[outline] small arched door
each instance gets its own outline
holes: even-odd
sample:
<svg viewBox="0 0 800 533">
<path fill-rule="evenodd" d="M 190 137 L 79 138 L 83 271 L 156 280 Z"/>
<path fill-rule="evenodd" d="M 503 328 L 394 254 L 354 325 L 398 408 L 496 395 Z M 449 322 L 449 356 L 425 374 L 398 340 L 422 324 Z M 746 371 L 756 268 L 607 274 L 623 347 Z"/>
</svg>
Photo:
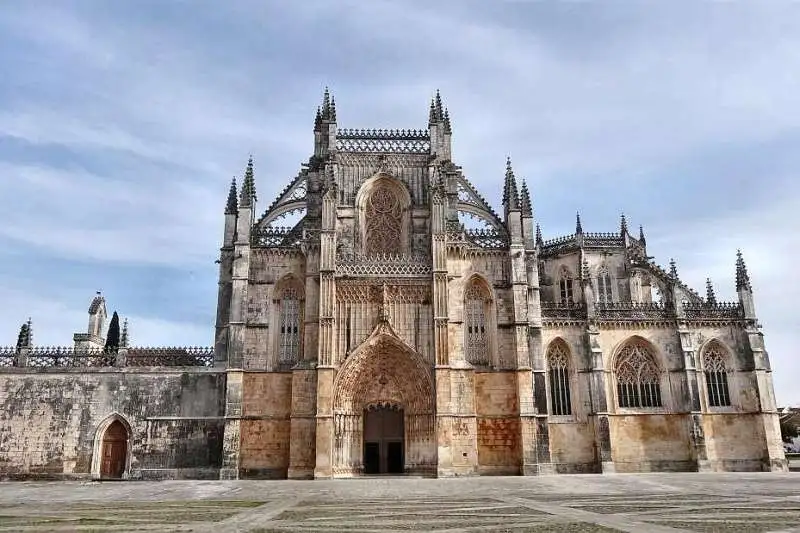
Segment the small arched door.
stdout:
<svg viewBox="0 0 800 533">
<path fill-rule="evenodd" d="M 404 410 L 397 405 L 373 405 L 364 410 L 364 455 L 363 462 L 365 474 L 402 474 L 404 470 Z"/>
<path fill-rule="evenodd" d="M 128 448 L 128 433 L 125 427 L 119 420 L 115 420 L 107 428 L 103 436 L 101 451 L 101 462 L 100 475 L 102 479 L 121 479 L 124 473 L 126 464 Z"/>
</svg>

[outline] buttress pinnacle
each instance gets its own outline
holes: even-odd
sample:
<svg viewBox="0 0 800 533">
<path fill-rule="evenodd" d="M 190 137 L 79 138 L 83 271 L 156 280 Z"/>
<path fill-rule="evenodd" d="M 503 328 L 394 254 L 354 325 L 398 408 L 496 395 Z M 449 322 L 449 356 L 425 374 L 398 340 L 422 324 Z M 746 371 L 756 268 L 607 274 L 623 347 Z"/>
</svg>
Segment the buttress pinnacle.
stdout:
<svg viewBox="0 0 800 533">
<path fill-rule="evenodd" d="M 640 225 L 639 230 L 639 240 L 643 246 L 646 246 L 646 241 L 645 236 L 643 231 L 643 227 L 644 226 Z"/>
<path fill-rule="evenodd" d="M 505 180 L 504 186 L 503 203 L 509 211 L 518 210 L 520 205 L 520 200 L 515 177 L 511 163 L 510 157 L 507 157 Z"/>
<path fill-rule="evenodd" d="M 741 250 L 737 250 L 736 269 L 736 291 L 745 290 L 751 290 L 751 285 L 749 275 L 742 255 Z"/>
<path fill-rule="evenodd" d="M 540 247 L 543 245 L 542 233 L 541 232 L 540 226 L 537 222 L 536 227 L 536 235 L 535 237 L 537 246 Z"/>
<path fill-rule="evenodd" d="M 582 234 L 583 232 L 580 215 L 578 211 L 576 214 L 576 234 Z"/>
<path fill-rule="evenodd" d="M 255 185 L 253 165 L 253 159 L 251 155 L 248 161 L 240 195 L 240 207 L 252 207 L 257 200 L 256 188 Z"/>
<path fill-rule="evenodd" d="M 620 225 L 620 232 L 622 237 L 626 236 L 628 232 L 627 221 L 624 213 L 621 214 Z"/>
<path fill-rule="evenodd" d="M 678 279 L 677 267 L 675 261 L 672 257 L 669 264 L 670 268 L 669 273 L 670 277 L 676 280 Z"/>
<path fill-rule="evenodd" d="M 235 215 L 238 211 L 237 193 L 236 178 L 234 177 L 231 182 L 225 212 L 226 215 L 234 214 Z"/>
<path fill-rule="evenodd" d="M 526 181 L 523 180 L 521 188 L 521 208 L 523 217 L 533 217 L 533 211 L 529 191 L 527 187 Z"/>
</svg>

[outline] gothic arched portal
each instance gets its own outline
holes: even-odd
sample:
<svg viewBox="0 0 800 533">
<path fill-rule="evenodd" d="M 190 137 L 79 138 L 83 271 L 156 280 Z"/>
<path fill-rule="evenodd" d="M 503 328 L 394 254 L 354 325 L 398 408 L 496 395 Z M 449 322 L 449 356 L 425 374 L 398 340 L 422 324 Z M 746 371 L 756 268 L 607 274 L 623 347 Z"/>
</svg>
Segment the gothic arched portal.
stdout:
<svg viewBox="0 0 800 533">
<path fill-rule="evenodd" d="M 436 445 L 434 419 L 434 389 L 431 370 L 417 353 L 393 334 L 390 327 L 385 326 L 377 331 L 349 356 L 340 368 L 335 381 L 333 399 L 334 424 L 333 447 L 333 472 L 335 476 L 348 477 L 365 473 L 365 465 L 374 470 L 375 453 L 378 453 L 378 473 L 430 473 L 436 469 Z"/>
</svg>

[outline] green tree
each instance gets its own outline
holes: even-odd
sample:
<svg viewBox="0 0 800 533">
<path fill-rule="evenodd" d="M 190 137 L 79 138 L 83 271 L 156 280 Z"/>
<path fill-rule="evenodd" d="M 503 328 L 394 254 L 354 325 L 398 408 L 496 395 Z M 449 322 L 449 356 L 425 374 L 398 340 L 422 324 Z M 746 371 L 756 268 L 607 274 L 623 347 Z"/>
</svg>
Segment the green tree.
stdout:
<svg viewBox="0 0 800 533">
<path fill-rule="evenodd" d="M 115 353 L 119 350 L 120 342 L 120 327 L 118 314 L 115 310 L 111 319 L 106 337 L 106 340 L 104 350 L 110 353 Z"/>
<path fill-rule="evenodd" d="M 782 438 L 783 441 L 788 443 L 792 442 L 794 438 L 798 437 L 800 434 L 797 423 L 794 419 L 795 413 L 789 413 L 780 417 L 780 426 Z"/>
</svg>

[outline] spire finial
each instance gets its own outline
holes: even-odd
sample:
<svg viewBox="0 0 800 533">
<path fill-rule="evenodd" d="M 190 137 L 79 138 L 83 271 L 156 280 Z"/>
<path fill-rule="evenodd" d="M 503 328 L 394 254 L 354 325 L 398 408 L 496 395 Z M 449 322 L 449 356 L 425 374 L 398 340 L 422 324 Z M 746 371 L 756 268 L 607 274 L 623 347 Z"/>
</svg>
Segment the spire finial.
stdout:
<svg viewBox="0 0 800 533">
<path fill-rule="evenodd" d="M 123 326 L 121 334 L 120 343 L 120 347 L 124 348 L 128 347 L 129 338 L 128 327 L 128 320 L 126 317 L 123 322 Z"/>
<path fill-rule="evenodd" d="M 436 121 L 435 100 L 433 97 L 431 100 L 429 114 L 429 124 L 435 123 Z"/>
<path fill-rule="evenodd" d="M 253 163 L 253 157 L 250 155 L 247 165 L 240 195 L 240 207 L 252 207 L 255 203 L 257 199 L 254 176 Z"/>
<path fill-rule="evenodd" d="M 321 109 L 318 105 L 317 109 L 314 122 L 314 131 L 316 132 L 320 132 L 321 130 L 322 122 L 322 118 Z"/>
<path fill-rule="evenodd" d="M 670 268 L 669 273 L 670 277 L 676 280 L 678 279 L 678 276 L 676 264 L 674 259 L 670 257 L 670 262 L 669 264 Z"/>
<path fill-rule="evenodd" d="M 708 304 L 715 305 L 716 303 L 716 299 L 714 290 L 712 282 L 710 278 L 706 278 L 706 301 Z"/>
<path fill-rule="evenodd" d="M 449 112 L 447 108 L 445 108 L 443 118 L 445 133 L 451 134 L 452 132 L 450 119 Z"/>
<path fill-rule="evenodd" d="M 336 117 L 336 108 L 335 99 L 333 95 L 332 94 L 331 99 L 329 118 L 332 122 L 336 122 L 337 118 Z"/>
<path fill-rule="evenodd" d="M 503 202 L 508 210 L 519 210 L 520 199 L 510 157 L 507 157 Z"/>
<path fill-rule="evenodd" d="M 437 120 L 442 120 L 444 115 L 443 114 L 443 108 L 441 96 L 439 90 L 437 89 L 435 97 L 435 106 L 436 116 Z"/>
<path fill-rule="evenodd" d="M 237 195 L 236 178 L 233 176 L 230 187 L 225 211 L 225 215 L 236 215 L 238 208 Z"/>
<path fill-rule="evenodd" d="M 541 247 L 543 243 L 543 241 L 540 226 L 537 222 L 536 227 L 536 246 Z"/>
<path fill-rule="evenodd" d="M 645 236 L 643 231 L 643 227 L 641 224 L 639 227 L 639 240 L 643 246 L 646 245 L 646 241 Z"/>
<path fill-rule="evenodd" d="M 626 236 L 628 232 L 626 217 L 624 213 L 625 212 L 621 213 L 620 226 L 620 232 L 622 237 Z"/>
<path fill-rule="evenodd" d="M 583 232 L 581 221 L 580 214 L 579 212 L 576 212 L 576 234 L 582 234 Z"/>
<path fill-rule="evenodd" d="M 27 343 L 27 347 L 32 347 L 33 345 L 33 336 L 32 319 L 33 318 L 29 317 L 26 323 L 27 327 L 27 340 L 26 338 Z"/>
<path fill-rule="evenodd" d="M 533 217 L 533 211 L 529 191 L 525 180 L 523 179 L 521 189 L 521 208 L 523 217 Z"/>
<path fill-rule="evenodd" d="M 736 270 L 736 291 L 745 290 L 751 290 L 751 284 L 748 272 L 740 249 L 737 249 Z"/>
</svg>

